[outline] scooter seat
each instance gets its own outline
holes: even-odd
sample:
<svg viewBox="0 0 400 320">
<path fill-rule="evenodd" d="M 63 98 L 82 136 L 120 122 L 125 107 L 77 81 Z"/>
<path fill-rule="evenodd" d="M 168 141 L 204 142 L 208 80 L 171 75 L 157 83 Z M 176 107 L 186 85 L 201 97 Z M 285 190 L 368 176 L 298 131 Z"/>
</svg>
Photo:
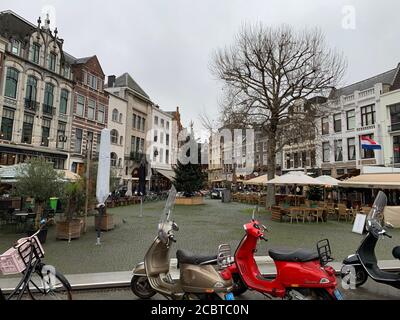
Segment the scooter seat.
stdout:
<svg viewBox="0 0 400 320">
<path fill-rule="evenodd" d="M 203 255 L 193 254 L 192 252 L 184 250 L 178 250 L 176 254 L 178 265 L 183 264 L 190 264 L 194 265 L 207 264 L 216 264 L 217 262 L 217 255 Z"/>
<path fill-rule="evenodd" d="M 319 259 L 319 255 L 317 252 L 307 249 L 297 249 L 293 250 L 289 249 L 270 249 L 269 252 L 270 257 L 274 260 L 278 261 L 299 262 L 305 262 L 317 260 Z"/>
<path fill-rule="evenodd" d="M 400 259 L 400 246 L 397 246 L 393 248 L 392 253 L 393 257 L 397 259 Z"/>
</svg>

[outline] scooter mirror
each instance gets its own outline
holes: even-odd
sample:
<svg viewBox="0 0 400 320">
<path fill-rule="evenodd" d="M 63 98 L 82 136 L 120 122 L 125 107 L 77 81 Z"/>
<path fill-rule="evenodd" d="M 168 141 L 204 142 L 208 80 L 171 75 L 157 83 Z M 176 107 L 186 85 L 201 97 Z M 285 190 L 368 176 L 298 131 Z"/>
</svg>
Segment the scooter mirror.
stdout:
<svg viewBox="0 0 400 320">
<path fill-rule="evenodd" d="M 179 226 L 174 222 L 173 221 L 172 228 L 174 231 L 179 231 Z"/>
</svg>

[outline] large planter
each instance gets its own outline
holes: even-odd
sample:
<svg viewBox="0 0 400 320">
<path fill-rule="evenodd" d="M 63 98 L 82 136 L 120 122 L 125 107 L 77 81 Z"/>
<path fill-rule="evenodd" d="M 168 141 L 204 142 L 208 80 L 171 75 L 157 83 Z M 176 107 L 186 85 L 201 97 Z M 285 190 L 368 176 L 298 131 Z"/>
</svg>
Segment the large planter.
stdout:
<svg viewBox="0 0 400 320">
<path fill-rule="evenodd" d="M 109 231 L 114 229 L 115 225 L 113 219 L 113 215 L 109 214 L 105 214 L 107 215 L 96 215 L 95 218 L 95 223 L 96 229 L 100 229 L 102 231 Z"/>
<path fill-rule="evenodd" d="M 204 204 L 204 197 L 198 196 L 194 197 L 177 197 L 175 203 L 177 205 L 183 205 L 187 206 L 200 205 Z"/>
<path fill-rule="evenodd" d="M 56 227 L 56 238 L 60 240 L 69 240 L 76 239 L 80 238 L 83 225 L 83 221 L 80 219 L 74 219 L 70 221 L 57 222 Z"/>
</svg>

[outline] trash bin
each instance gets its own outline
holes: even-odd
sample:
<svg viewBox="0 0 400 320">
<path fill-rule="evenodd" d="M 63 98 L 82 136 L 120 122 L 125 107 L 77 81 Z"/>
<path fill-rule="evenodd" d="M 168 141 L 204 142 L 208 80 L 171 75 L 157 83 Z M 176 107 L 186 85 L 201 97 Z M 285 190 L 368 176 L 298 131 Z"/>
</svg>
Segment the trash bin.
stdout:
<svg viewBox="0 0 400 320">
<path fill-rule="evenodd" d="M 58 198 L 52 197 L 54 198 L 50 198 L 50 206 L 54 211 L 55 212 L 57 208 Z"/>
</svg>

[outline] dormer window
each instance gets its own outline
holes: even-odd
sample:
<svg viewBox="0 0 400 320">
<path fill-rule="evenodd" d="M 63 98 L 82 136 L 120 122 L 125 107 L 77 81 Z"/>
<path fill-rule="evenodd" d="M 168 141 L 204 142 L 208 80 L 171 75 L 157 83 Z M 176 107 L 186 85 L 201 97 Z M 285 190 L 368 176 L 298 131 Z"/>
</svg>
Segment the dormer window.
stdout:
<svg viewBox="0 0 400 320">
<path fill-rule="evenodd" d="M 70 75 L 70 67 L 68 65 L 64 65 L 62 69 L 62 76 L 68 79 L 69 79 Z"/>
<path fill-rule="evenodd" d="M 57 55 L 53 52 L 52 51 L 49 55 L 48 64 L 48 69 L 52 71 L 55 71 L 56 67 L 56 63 Z"/>
<path fill-rule="evenodd" d="M 20 55 L 21 42 L 20 44 L 20 42 L 16 40 L 12 40 L 11 48 L 11 52 L 16 55 Z"/>
<path fill-rule="evenodd" d="M 34 42 L 31 48 L 31 61 L 34 63 L 39 64 L 40 48 L 40 44 Z"/>
</svg>

